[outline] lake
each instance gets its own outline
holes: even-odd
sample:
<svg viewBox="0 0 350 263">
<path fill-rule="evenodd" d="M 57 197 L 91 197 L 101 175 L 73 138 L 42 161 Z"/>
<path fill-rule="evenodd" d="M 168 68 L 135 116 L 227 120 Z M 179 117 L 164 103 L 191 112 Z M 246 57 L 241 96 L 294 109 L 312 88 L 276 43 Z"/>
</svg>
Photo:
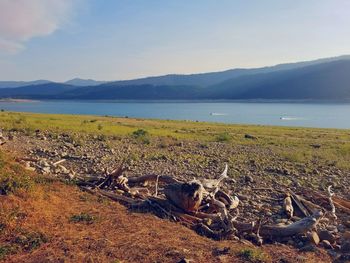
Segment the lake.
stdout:
<svg viewBox="0 0 350 263">
<path fill-rule="evenodd" d="M 1 101 L 0 108 L 9 111 L 45 113 L 77 114 L 100 115 L 118 116 L 123 117 L 164 119 L 201 121 L 216 122 L 236 124 L 250 124 L 267 125 L 290 126 L 329 128 L 350 128 L 350 104 L 346 103 L 310 103 L 254 102 L 171 102 L 167 101 L 161 102 L 150 102 L 90 101 L 47 101 L 25 102 L 7 102 Z"/>
</svg>

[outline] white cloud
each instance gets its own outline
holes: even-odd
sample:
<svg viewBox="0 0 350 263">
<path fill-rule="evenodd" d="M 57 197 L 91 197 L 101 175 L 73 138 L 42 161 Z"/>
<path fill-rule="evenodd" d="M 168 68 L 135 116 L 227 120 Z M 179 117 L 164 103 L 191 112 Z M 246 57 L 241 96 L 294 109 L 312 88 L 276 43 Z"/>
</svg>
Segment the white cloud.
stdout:
<svg viewBox="0 0 350 263">
<path fill-rule="evenodd" d="M 15 53 L 24 48 L 24 43 L 30 39 L 37 36 L 43 36 L 51 34 L 67 22 L 71 14 L 72 8 L 76 0 L 0 0 L 0 51 L 8 53 Z"/>
</svg>

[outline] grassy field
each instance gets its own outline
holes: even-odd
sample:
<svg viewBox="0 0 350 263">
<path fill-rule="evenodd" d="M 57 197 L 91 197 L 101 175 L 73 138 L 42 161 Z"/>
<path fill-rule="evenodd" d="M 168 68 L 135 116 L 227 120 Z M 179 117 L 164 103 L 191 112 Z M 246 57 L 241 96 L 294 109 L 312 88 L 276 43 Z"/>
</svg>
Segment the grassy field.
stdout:
<svg viewBox="0 0 350 263">
<path fill-rule="evenodd" d="M 145 141 L 151 143 L 153 138 L 169 138 L 175 140 L 186 140 L 202 142 L 203 144 L 215 141 L 235 145 L 250 145 L 270 149 L 288 161 L 302 164 L 313 163 L 336 166 L 342 169 L 350 170 L 350 130 L 282 127 L 244 125 L 232 125 L 215 123 L 176 121 L 135 119 L 126 118 L 89 116 L 75 115 L 64 115 L 2 112 L 0 112 L 0 127 L 8 130 L 12 129 L 24 131 L 29 134 L 38 129 L 58 133 L 65 132 L 75 134 L 77 138 L 83 134 L 91 134 L 109 139 L 131 136 L 148 137 Z M 247 134 L 257 138 L 246 138 Z"/>
</svg>

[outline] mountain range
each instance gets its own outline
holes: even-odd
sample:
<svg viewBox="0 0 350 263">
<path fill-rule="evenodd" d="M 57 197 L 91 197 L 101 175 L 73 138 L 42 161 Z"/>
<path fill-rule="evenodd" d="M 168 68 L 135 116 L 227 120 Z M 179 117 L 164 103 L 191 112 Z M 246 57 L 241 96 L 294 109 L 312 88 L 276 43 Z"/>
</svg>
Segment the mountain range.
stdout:
<svg viewBox="0 0 350 263">
<path fill-rule="evenodd" d="M 285 64 L 268 67 L 249 69 L 234 69 L 218 72 L 184 75 L 175 74 L 129 80 L 115 81 L 110 82 L 79 79 L 78 78 L 61 83 L 42 80 L 28 82 L 0 81 L 0 98 L 32 99 L 99 100 L 248 100 L 255 100 L 259 99 L 266 100 L 350 100 L 350 56 L 341 56 L 339 57 Z"/>
</svg>

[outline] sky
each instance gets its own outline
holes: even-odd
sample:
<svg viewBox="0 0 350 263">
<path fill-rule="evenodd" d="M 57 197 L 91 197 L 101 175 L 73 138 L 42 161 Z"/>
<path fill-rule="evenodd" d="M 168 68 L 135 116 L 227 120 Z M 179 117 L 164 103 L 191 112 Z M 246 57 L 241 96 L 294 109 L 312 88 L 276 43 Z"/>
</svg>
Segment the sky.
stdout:
<svg viewBox="0 0 350 263">
<path fill-rule="evenodd" d="M 250 68 L 350 54 L 350 0 L 172 0 L 0 0 L 0 80 L 24 80 L 47 79 L 55 81 L 65 81 L 76 77 L 103 80 L 117 80 L 174 73 L 183 74 L 217 71 L 235 68 Z"/>
</svg>

